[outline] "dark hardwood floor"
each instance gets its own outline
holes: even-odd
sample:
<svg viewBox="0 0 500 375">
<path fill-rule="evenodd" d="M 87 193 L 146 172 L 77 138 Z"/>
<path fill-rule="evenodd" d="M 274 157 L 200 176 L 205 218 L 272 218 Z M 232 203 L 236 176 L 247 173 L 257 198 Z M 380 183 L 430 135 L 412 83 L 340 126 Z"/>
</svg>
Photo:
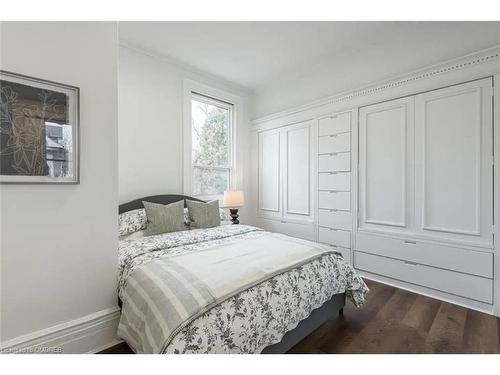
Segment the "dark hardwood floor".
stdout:
<svg viewBox="0 0 500 375">
<path fill-rule="evenodd" d="M 293 354 L 310 353 L 354 353 L 358 354 L 373 353 L 500 353 L 500 319 L 493 316 L 382 284 L 367 280 L 366 281 L 371 290 L 364 307 L 357 309 L 350 302 L 344 307 L 344 316 L 327 322 L 288 352 Z M 128 354 L 132 353 L 129 347 L 124 343 L 101 352 L 108 354 Z"/>
</svg>

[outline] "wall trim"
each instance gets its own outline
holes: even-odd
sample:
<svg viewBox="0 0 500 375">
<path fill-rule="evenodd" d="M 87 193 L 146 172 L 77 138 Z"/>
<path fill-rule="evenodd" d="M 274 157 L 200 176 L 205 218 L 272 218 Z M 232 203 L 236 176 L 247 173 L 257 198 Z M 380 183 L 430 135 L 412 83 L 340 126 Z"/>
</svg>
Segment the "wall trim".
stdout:
<svg viewBox="0 0 500 375">
<path fill-rule="evenodd" d="M 496 74 L 494 77 L 494 93 L 493 114 L 494 118 L 493 127 L 494 125 L 493 132 L 494 142 L 493 146 L 494 154 L 493 158 L 494 196 L 494 208 L 493 239 L 495 255 L 494 256 L 494 303 L 494 315 L 500 318 L 500 247 L 499 243 L 500 239 L 500 166 L 500 74 Z"/>
<path fill-rule="evenodd" d="M 268 122 L 284 117 L 292 115 L 319 107 L 347 102 L 356 98 L 372 95 L 389 89 L 393 89 L 413 83 L 442 75 L 448 73 L 495 61 L 500 60 L 500 44 L 493 47 L 475 52 L 467 55 L 452 59 L 411 72 L 396 77 L 392 79 L 373 83 L 351 90 L 336 94 L 302 105 L 255 119 L 251 121 L 253 127 Z"/>
<path fill-rule="evenodd" d="M 120 314 L 120 309 L 116 306 L 87 315 L 68 322 L 63 323 L 24 335 L 5 341 L 0 344 L 0 353 L 61 353 L 65 354 L 70 353 L 95 353 L 122 342 L 116 335 Z"/>
</svg>

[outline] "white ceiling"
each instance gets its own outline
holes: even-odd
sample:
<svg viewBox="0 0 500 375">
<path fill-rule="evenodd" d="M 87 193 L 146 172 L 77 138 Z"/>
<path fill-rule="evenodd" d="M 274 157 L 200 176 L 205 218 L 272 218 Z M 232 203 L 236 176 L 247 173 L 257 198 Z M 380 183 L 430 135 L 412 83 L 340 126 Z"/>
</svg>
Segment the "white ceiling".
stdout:
<svg viewBox="0 0 500 375">
<path fill-rule="evenodd" d="M 403 42 L 414 45 L 416 50 L 421 49 L 423 54 L 430 44 L 442 43 L 442 48 L 449 49 L 450 58 L 491 46 L 500 41 L 500 23 L 496 22 L 313 22 L 120 22 L 120 42 L 167 58 L 173 61 L 208 73 L 252 90 L 264 86 L 275 79 L 293 75 L 300 71 L 305 74 L 323 61 L 335 61 L 335 57 L 343 57 L 382 45 L 386 46 L 393 42 L 397 45 Z"/>
</svg>

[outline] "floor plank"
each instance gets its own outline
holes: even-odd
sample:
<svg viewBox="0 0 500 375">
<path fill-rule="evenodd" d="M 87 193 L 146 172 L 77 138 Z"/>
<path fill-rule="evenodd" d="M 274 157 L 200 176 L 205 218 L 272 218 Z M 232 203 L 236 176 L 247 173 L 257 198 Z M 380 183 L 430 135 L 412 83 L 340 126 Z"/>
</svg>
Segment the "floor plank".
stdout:
<svg viewBox="0 0 500 375">
<path fill-rule="evenodd" d="M 496 353 L 498 350 L 499 341 L 498 334 L 492 336 L 491 332 L 498 332 L 497 322 L 498 320 L 496 317 L 473 310 L 468 310 L 465 326 L 463 341 L 464 346 L 463 351 L 470 353 Z"/>
<path fill-rule="evenodd" d="M 337 319 L 331 330 L 324 338 L 321 342 L 314 342 L 306 338 L 307 344 L 317 346 L 322 350 L 328 353 L 340 353 L 344 352 L 345 347 L 349 345 L 369 323 L 369 322 L 375 318 L 380 310 L 395 293 L 398 289 L 373 282 L 367 280 L 367 284 L 370 289 L 365 305 L 360 309 L 353 306 L 349 302 L 344 309 L 344 315 L 341 319 Z"/>
<path fill-rule="evenodd" d="M 128 345 L 124 342 L 121 343 L 116 345 L 112 347 L 102 351 L 96 354 L 134 354 L 133 352 Z"/>
<path fill-rule="evenodd" d="M 430 329 L 438 311 L 440 306 L 440 301 L 435 299 L 430 298 L 425 296 L 419 295 L 415 300 L 413 304 L 403 320 L 403 323 L 420 331 L 426 333 L 428 333 Z"/>
<path fill-rule="evenodd" d="M 448 303 L 442 302 L 430 330 L 426 340 L 426 352 L 431 353 L 462 353 L 463 337 L 467 313 L 467 309 L 463 307 Z"/>
<path fill-rule="evenodd" d="M 415 328 L 402 324 L 401 321 L 410 309 L 417 298 L 416 294 L 403 290 L 397 290 L 375 316 L 375 318 L 369 321 L 363 329 L 349 345 L 339 347 L 341 353 L 396 353 L 421 352 L 425 342 L 425 336 L 420 336 Z"/>
<path fill-rule="evenodd" d="M 376 282 L 365 280 L 370 289 L 365 305 L 361 308 L 355 308 L 350 302 L 345 306 L 343 316 L 328 321 L 288 352 L 293 354 L 322 353 L 488 353 L 500 353 L 500 319 L 492 316 Z M 131 354 L 132 350 L 123 343 L 102 352 L 102 354 Z"/>
</svg>

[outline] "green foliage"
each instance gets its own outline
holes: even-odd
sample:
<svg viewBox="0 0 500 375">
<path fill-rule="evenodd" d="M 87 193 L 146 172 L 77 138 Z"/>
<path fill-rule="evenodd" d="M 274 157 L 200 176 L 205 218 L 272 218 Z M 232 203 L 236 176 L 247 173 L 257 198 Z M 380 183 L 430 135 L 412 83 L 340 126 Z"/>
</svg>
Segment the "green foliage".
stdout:
<svg viewBox="0 0 500 375">
<path fill-rule="evenodd" d="M 197 109 L 203 111 L 205 115 L 203 123 L 196 124 L 193 120 L 193 162 L 195 165 L 216 167 L 225 167 L 229 166 L 230 159 L 229 130 L 229 111 L 210 105 L 202 103 L 197 103 Z M 225 170 L 210 169 L 195 167 L 193 173 L 193 192 L 195 195 L 220 193 L 228 189 L 229 179 L 228 172 Z"/>
</svg>

